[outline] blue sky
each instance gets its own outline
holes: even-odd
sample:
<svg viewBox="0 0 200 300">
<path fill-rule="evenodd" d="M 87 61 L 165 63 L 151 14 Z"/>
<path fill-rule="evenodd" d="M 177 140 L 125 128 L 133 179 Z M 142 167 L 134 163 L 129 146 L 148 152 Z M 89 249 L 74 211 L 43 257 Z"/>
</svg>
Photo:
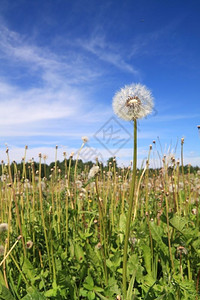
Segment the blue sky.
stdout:
<svg viewBox="0 0 200 300">
<path fill-rule="evenodd" d="M 184 137 L 185 163 L 200 164 L 200 137 L 196 126 L 200 124 L 200 54 L 200 21 L 199 17 L 200 1 L 174 0 L 163 1 L 153 0 L 73 0 L 47 0 L 40 1 L 15 0 L 1 0 L 0 13 L 0 151 L 1 159 L 6 159 L 5 153 L 6 145 L 10 148 L 11 159 L 20 160 L 24 152 L 24 146 L 28 145 L 27 159 L 33 157 L 37 159 L 39 151 L 47 155 L 49 163 L 54 159 L 55 148 L 58 144 L 58 156 L 61 161 L 63 150 L 69 155 L 71 151 L 77 152 L 82 143 L 81 136 L 89 136 L 89 142 L 87 148 L 89 154 L 82 154 L 82 158 L 93 158 L 98 154 L 104 161 L 113 154 L 118 158 L 120 164 L 128 164 L 132 154 L 132 125 L 115 117 L 112 110 L 112 99 L 115 93 L 126 84 L 137 83 L 145 84 L 152 92 L 155 100 L 155 112 L 146 119 L 139 121 L 138 147 L 139 163 L 147 156 L 149 145 L 156 139 L 157 150 L 161 151 L 157 136 L 160 140 L 163 154 L 176 151 L 176 157 L 180 158 L 180 139 Z M 106 140 L 103 134 L 112 129 L 119 141 L 114 143 L 111 137 Z"/>
</svg>

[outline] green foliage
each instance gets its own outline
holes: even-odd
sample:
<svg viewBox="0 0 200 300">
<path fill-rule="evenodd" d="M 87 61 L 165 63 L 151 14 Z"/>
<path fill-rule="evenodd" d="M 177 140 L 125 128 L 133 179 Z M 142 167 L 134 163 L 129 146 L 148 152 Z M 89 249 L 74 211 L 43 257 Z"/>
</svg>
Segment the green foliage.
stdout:
<svg viewBox="0 0 200 300">
<path fill-rule="evenodd" d="M 88 173 L 93 164 L 92 162 L 85 164 L 79 159 L 76 181 L 74 177 L 75 160 L 71 160 L 70 175 L 69 171 L 69 160 L 53 163 L 49 165 L 33 163 L 29 164 L 19 164 L 14 163 L 10 166 L 13 177 L 13 190 L 10 185 L 9 166 L 2 165 L 1 173 L 7 176 L 0 183 L 0 218 L 2 223 L 9 222 L 9 236 L 7 231 L 0 234 L 0 245 L 5 246 L 9 237 L 9 250 L 22 232 L 24 243 L 20 240 L 7 258 L 5 264 L 1 266 L 0 279 L 0 299 L 9 300 L 16 299 L 31 300 L 57 299 L 62 300 L 69 299 L 73 300 L 80 299 L 92 300 L 97 299 L 116 299 L 117 295 L 122 297 L 122 277 L 124 242 L 126 228 L 128 204 L 130 192 L 129 187 L 129 182 L 131 174 L 130 168 L 122 169 L 113 164 L 113 158 L 110 158 L 106 167 L 100 165 L 100 172 L 88 182 Z M 128 247 L 127 274 L 127 299 L 122 300 L 159 299 L 194 299 L 199 296 L 198 282 L 200 265 L 199 261 L 200 253 L 199 212 L 198 208 L 199 196 L 194 184 L 200 179 L 195 168 L 192 181 L 187 173 L 188 186 L 184 189 L 177 186 L 176 192 L 170 191 L 169 186 L 181 181 L 182 176 L 178 175 L 178 169 L 166 168 L 169 173 L 160 175 L 159 170 L 149 170 L 142 180 L 138 196 L 138 207 L 136 217 L 131 223 L 130 237 Z M 26 243 L 33 240 L 33 246 L 29 249 Z M 106 176 L 109 168 L 114 176 Z M 166 194 L 168 198 L 168 210 L 166 206 Z M 144 206 L 148 196 L 148 207 Z M 142 171 L 138 173 L 137 183 Z M 19 212 L 19 218 L 17 214 L 17 205 Z M 25 178 L 21 178 L 24 171 Z"/>
</svg>

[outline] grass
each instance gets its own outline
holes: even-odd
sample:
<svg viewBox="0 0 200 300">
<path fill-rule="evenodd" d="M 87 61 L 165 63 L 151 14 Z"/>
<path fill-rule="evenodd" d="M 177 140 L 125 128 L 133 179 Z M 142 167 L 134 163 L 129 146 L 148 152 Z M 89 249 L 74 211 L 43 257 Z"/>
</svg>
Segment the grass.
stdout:
<svg viewBox="0 0 200 300">
<path fill-rule="evenodd" d="M 51 174 L 47 176 L 48 166 L 42 163 L 42 158 L 40 154 L 38 170 L 34 162 L 26 162 L 24 158 L 22 165 L 13 163 L 11 167 L 7 150 L 8 159 L 7 164 L 1 163 L 0 199 L 0 223 L 8 223 L 8 230 L 0 230 L 0 299 L 89 299 L 123 299 L 122 295 L 124 243 L 131 187 L 131 168 L 117 168 L 115 159 L 110 161 L 107 169 L 97 162 L 100 172 L 88 181 L 89 165 L 82 165 L 82 172 L 79 167 L 80 160 L 74 161 L 72 157 L 67 160 L 65 154 L 62 171 L 56 157 L 55 163 L 51 165 Z M 163 156 L 161 168 L 148 170 L 151 157 L 150 153 L 145 168 L 136 171 L 135 188 L 132 212 L 130 216 L 130 236 L 127 247 L 126 299 L 198 299 L 199 294 L 200 260 L 199 205 L 199 188 L 200 176 L 199 172 L 191 173 L 190 166 L 185 173 L 183 167 L 174 157 L 169 161 Z"/>
</svg>

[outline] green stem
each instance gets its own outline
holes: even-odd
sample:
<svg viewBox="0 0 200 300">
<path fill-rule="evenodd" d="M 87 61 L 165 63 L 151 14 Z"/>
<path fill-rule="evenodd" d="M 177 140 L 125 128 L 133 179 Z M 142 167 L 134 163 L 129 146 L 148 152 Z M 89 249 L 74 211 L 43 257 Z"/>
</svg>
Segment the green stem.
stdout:
<svg viewBox="0 0 200 300">
<path fill-rule="evenodd" d="M 137 160 L 137 121 L 138 120 L 134 119 L 134 144 L 133 163 L 133 172 L 131 186 L 130 199 L 128 213 L 126 225 L 126 229 L 124 246 L 123 263 L 123 274 L 122 272 L 123 280 L 123 292 L 124 300 L 126 299 L 127 281 L 127 261 L 128 247 L 128 243 L 130 231 L 131 220 L 133 204 L 134 199 L 135 187 L 136 178 Z"/>
</svg>

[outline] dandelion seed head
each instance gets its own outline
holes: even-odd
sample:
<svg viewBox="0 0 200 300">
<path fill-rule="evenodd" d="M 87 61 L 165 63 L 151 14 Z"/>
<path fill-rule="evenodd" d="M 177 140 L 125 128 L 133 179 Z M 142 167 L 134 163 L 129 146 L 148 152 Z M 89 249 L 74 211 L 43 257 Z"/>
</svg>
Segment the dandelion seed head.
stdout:
<svg viewBox="0 0 200 300">
<path fill-rule="evenodd" d="M 146 116 L 152 112 L 154 104 L 153 102 L 153 98 L 151 94 L 151 91 L 146 88 L 146 86 L 139 84 L 132 84 L 126 86 L 119 91 L 117 92 L 113 98 L 113 109 L 116 115 L 120 118 L 124 120 L 129 121 L 142 118 Z"/>
<path fill-rule="evenodd" d="M 5 232 L 3 231 L 8 231 L 8 224 L 6 223 L 1 223 L 0 226 L 0 233 Z"/>
<path fill-rule="evenodd" d="M 90 170 L 89 172 L 88 179 L 90 179 L 94 177 L 99 171 L 99 166 L 93 166 Z"/>
</svg>

